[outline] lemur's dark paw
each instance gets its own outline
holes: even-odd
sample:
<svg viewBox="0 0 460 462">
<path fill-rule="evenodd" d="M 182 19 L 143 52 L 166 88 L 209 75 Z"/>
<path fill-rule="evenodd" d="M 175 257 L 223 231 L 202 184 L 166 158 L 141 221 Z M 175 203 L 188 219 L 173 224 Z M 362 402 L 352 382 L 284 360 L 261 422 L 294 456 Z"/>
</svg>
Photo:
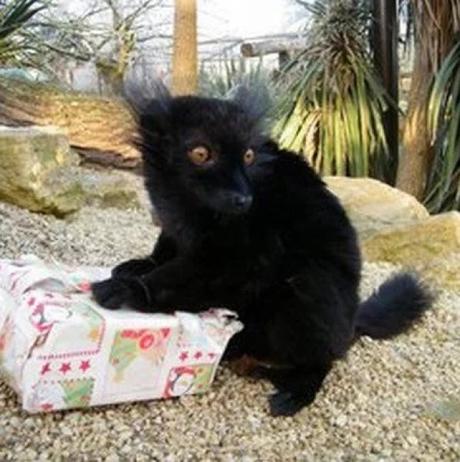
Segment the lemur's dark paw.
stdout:
<svg viewBox="0 0 460 462">
<path fill-rule="evenodd" d="M 140 276 L 148 273 L 152 271 L 156 266 L 153 260 L 149 259 L 133 259 L 120 264 L 112 269 L 112 276 L 117 277 L 131 277 Z"/>
<path fill-rule="evenodd" d="M 91 285 L 93 297 L 98 304 L 107 309 L 115 310 L 124 307 L 128 307 L 143 311 L 148 311 L 148 301 L 145 287 L 139 281 L 134 278 L 130 279 L 126 278 L 112 278 L 106 280 L 94 283 Z"/>
<path fill-rule="evenodd" d="M 314 396 L 312 397 L 295 393 L 288 391 L 278 391 L 270 396 L 269 399 L 270 412 L 272 416 L 293 416 L 303 408 L 308 405 L 314 400 Z"/>
</svg>

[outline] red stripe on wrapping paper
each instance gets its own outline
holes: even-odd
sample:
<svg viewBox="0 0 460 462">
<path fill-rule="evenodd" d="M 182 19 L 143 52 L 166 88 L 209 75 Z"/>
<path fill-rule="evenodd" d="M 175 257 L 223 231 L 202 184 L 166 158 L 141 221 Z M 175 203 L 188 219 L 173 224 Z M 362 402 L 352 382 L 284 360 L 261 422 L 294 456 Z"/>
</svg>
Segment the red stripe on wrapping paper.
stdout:
<svg viewBox="0 0 460 462">
<path fill-rule="evenodd" d="M 100 352 L 104 336 L 106 329 L 106 323 L 104 318 L 102 318 L 103 322 L 102 321 L 102 326 L 101 333 L 96 349 L 92 350 L 72 352 L 72 353 L 53 354 L 49 355 L 40 355 L 36 358 L 41 359 L 61 359 L 78 357 L 83 356 L 97 355 Z"/>
</svg>

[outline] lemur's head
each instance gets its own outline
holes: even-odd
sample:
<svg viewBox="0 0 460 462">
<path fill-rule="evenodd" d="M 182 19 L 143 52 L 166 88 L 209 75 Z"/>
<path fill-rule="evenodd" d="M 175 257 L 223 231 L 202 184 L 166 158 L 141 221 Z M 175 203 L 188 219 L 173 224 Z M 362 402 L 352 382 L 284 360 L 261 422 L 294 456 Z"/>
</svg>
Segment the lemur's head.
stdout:
<svg viewBox="0 0 460 462">
<path fill-rule="evenodd" d="M 266 140 L 262 133 L 260 122 L 265 112 L 261 109 L 261 90 L 251 93 L 242 87 L 237 91 L 231 99 L 218 99 L 187 96 L 183 97 L 172 97 L 164 89 L 156 92 L 156 97 L 137 106 L 142 151 L 147 177 L 152 168 L 156 177 L 162 174 L 170 179 L 172 188 L 179 189 L 195 199 L 203 206 L 223 214 L 244 214 L 250 210 L 253 200 L 254 184 L 260 176 L 266 174 L 268 165 L 273 159 L 273 154 L 263 147 Z"/>
</svg>

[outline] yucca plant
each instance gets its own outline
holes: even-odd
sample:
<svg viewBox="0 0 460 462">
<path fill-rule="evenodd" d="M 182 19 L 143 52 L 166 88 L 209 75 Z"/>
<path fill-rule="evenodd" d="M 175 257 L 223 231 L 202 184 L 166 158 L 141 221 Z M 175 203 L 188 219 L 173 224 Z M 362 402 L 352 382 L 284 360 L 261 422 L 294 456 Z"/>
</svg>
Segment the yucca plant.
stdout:
<svg viewBox="0 0 460 462">
<path fill-rule="evenodd" d="M 0 6 L 0 65 L 10 63 L 17 65 L 20 64 L 23 54 L 31 45 L 26 37 L 19 34 L 20 31 L 31 18 L 46 7 L 40 0 L 11 0 Z"/>
<path fill-rule="evenodd" d="M 200 72 L 200 93 L 212 97 L 224 97 L 230 93 L 232 89 L 241 84 L 244 84 L 250 87 L 255 86 L 263 86 L 271 89 L 272 84 L 269 73 L 263 66 L 262 60 L 254 66 L 248 66 L 246 62 L 245 58 L 224 58 L 218 65 L 207 69 L 203 67 Z"/>
<path fill-rule="evenodd" d="M 371 18 L 368 0 L 329 0 L 317 1 L 307 7 L 313 16 L 308 26 L 308 40 L 306 49 L 284 68 L 280 81 L 283 97 L 279 106 L 278 119 L 274 132 L 283 146 L 304 154 L 318 172 L 325 174 L 360 176 L 370 175 L 383 179 L 392 176 L 388 169 L 387 144 L 383 126 L 382 115 L 388 105 L 388 99 L 380 82 L 374 75 L 368 44 L 368 34 Z"/>
<path fill-rule="evenodd" d="M 439 71 L 435 77 L 430 96 L 428 107 L 428 121 L 430 131 L 433 135 L 434 151 L 434 158 L 428 184 L 427 193 L 425 201 L 429 209 L 433 212 L 437 212 L 448 209 L 460 209 L 460 36 L 458 36 L 456 43 L 451 51 L 446 57 Z"/>
<path fill-rule="evenodd" d="M 274 113 L 273 109 L 277 106 L 279 98 L 273 80 L 272 72 L 264 66 L 261 59 L 256 65 L 249 66 L 244 58 L 229 58 L 223 60 L 220 65 L 211 69 L 202 69 L 200 75 L 200 93 L 206 96 L 221 98 L 231 98 L 238 87 L 243 86 L 249 89 L 257 99 L 259 105 L 258 109 L 263 115 L 264 128 L 268 130 L 274 123 Z"/>
</svg>

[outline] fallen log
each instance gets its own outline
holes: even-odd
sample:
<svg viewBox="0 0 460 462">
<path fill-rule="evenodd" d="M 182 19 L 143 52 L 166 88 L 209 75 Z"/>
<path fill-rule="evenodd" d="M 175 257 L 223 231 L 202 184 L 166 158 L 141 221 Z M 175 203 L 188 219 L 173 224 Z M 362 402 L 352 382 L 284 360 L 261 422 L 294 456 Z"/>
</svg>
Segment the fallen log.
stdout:
<svg viewBox="0 0 460 462">
<path fill-rule="evenodd" d="M 294 51 L 299 51 L 305 49 L 307 43 L 305 38 L 299 38 L 275 39 L 257 42 L 246 42 L 241 45 L 240 50 L 243 57 L 256 57 L 270 54 Z"/>
<path fill-rule="evenodd" d="M 54 85 L 31 83 L 12 79 L 0 78 L 0 124 L 11 126 L 25 126 L 32 125 L 47 126 L 52 125 L 63 129 L 68 137 L 70 145 L 87 161 L 124 168 L 130 168 L 137 167 L 141 161 L 140 152 L 133 146 L 132 141 L 136 131 L 133 114 L 122 100 L 64 90 Z"/>
</svg>

